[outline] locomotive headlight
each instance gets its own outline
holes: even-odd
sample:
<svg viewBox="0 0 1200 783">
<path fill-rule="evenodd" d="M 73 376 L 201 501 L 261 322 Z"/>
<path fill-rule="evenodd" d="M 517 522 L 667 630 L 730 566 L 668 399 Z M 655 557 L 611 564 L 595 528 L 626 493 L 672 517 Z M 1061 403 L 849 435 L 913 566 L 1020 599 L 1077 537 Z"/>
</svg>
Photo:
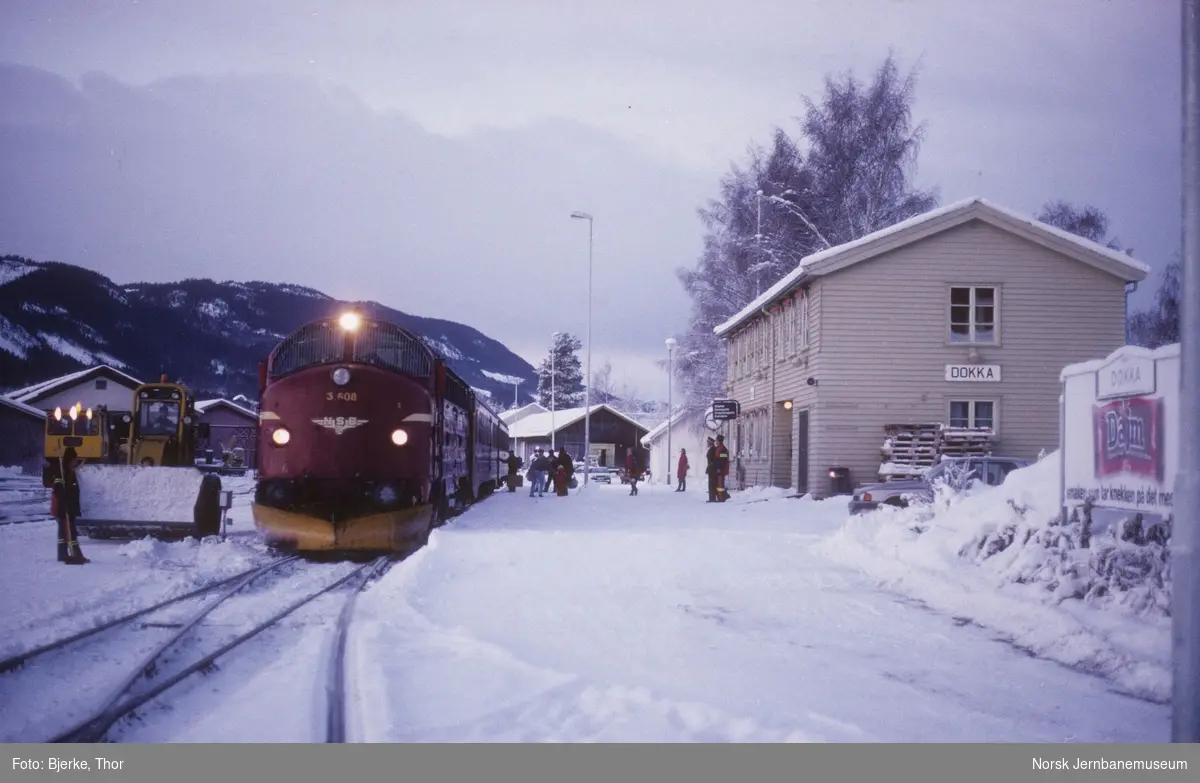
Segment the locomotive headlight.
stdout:
<svg viewBox="0 0 1200 783">
<path fill-rule="evenodd" d="M 280 427 L 272 432 L 272 439 L 275 444 L 281 446 L 286 445 L 290 440 L 290 433 L 285 427 Z"/>
<path fill-rule="evenodd" d="M 351 332 L 357 330 L 361 323 L 361 318 L 357 313 L 350 311 L 341 315 L 339 319 L 339 324 L 344 331 Z"/>
<path fill-rule="evenodd" d="M 395 429 L 391 435 L 391 439 L 394 444 L 398 446 L 402 446 L 406 444 L 408 440 L 408 435 L 406 431 L 402 429 Z"/>
<path fill-rule="evenodd" d="M 350 373 L 348 369 L 344 367 L 339 367 L 333 371 L 332 376 L 334 383 L 340 386 L 344 386 L 350 381 Z"/>
</svg>

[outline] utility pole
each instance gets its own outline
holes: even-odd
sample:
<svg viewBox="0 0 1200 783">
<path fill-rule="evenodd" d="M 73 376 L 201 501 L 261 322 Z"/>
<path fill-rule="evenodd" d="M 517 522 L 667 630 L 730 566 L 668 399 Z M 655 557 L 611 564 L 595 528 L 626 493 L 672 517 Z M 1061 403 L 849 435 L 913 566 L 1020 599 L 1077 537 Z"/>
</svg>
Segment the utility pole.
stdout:
<svg viewBox="0 0 1200 783">
<path fill-rule="evenodd" d="M 583 487 L 587 487 L 589 482 L 590 452 L 590 417 L 591 413 L 590 404 L 590 390 L 592 379 L 591 357 L 592 353 L 592 312 L 593 266 L 593 233 L 594 219 L 591 214 L 581 211 L 571 212 L 571 218 L 587 220 L 589 229 L 588 254 L 587 335 L 587 351 L 585 385 L 585 446 L 583 458 L 585 465 Z"/>
<path fill-rule="evenodd" d="M 1173 702 L 1172 741 L 1183 743 L 1200 742 L 1200 0 L 1181 0 L 1182 34 L 1182 243 L 1181 278 L 1180 463 L 1175 489 L 1173 530 L 1171 534 L 1173 594 L 1171 610 L 1173 626 Z"/>
<path fill-rule="evenodd" d="M 673 456 L 671 441 L 672 434 L 673 402 L 673 351 L 677 343 L 674 337 L 668 337 L 665 342 L 668 349 L 668 407 L 667 430 L 667 451 L 664 466 L 668 486 L 671 486 L 671 464 Z"/>
<path fill-rule="evenodd" d="M 551 423 L 552 427 L 551 432 L 551 450 L 554 451 L 556 444 L 556 423 L 555 419 L 556 409 L 556 360 L 559 332 L 552 333 L 552 345 L 551 352 L 552 366 L 551 389 Z"/>
</svg>

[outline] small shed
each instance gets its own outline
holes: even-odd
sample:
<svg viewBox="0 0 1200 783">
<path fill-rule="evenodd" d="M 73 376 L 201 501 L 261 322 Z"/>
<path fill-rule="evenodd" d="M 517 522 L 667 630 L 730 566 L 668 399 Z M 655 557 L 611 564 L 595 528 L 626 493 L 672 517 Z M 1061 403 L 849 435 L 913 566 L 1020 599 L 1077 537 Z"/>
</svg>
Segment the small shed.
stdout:
<svg viewBox="0 0 1200 783">
<path fill-rule="evenodd" d="M 45 449 L 45 413 L 36 408 L 0 396 L 0 468 L 18 467 L 24 475 L 40 475 Z"/>
<path fill-rule="evenodd" d="M 245 406 L 224 398 L 197 401 L 195 406 L 200 422 L 208 423 L 210 435 L 198 442 L 198 458 L 222 463 L 251 468 L 255 467 L 258 420 L 258 414 Z"/>
</svg>

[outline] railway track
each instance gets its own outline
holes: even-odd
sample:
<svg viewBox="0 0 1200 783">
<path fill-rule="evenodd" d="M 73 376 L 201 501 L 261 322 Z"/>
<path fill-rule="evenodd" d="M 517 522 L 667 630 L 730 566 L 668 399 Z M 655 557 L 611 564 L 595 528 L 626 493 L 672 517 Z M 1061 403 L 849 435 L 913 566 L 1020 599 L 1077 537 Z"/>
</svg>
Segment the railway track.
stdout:
<svg viewBox="0 0 1200 783">
<path fill-rule="evenodd" d="M 12 698 L 12 702 L 42 703 L 25 732 L 35 736 L 53 734 L 49 742 L 105 742 L 111 729 L 144 705 L 193 676 L 215 670 L 218 661 L 293 613 L 324 595 L 349 587 L 337 619 L 327 667 L 320 669 L 325 678 L 326 742 L 346 741 L 346 697 L 345 652 L 355 601 L 363 589 L 402 557 L 389 554 L 364 564 L 353 564 L 349 572 L 324 564 L 309 564 L 266 588 L 261 596 L 245 596 L 251 586 L 291 564 L 304 563 L 302 557 L 285 557 L 206 585 L 198 589 L 112 619 L 97 620 L 92 626 L 0 661 L 0 687 L 12 687 L 11 673 L 26 667 L 50 667 L 25 686 L 34 692 Z M 222 638 L 222 623 L 213 621 L 239 598 L 253 616 L 252 625 L 231 639 Z M 122 628 L 137 636 L 114 635 L 120 655 L 97 659 L 88 638 L 99 639 Z M 84 671 L 92 682 L 121 683 L 101 698 L 70 680 Z M 54 709 L 54 693 L 46 693 L 45 682 L 64 690 L 62 711 Z M 118 663 L 114 675 L 105 677 L 102 666 Z M 135 667 L 127 667 L 128 658 L 140 659 Z M 87 706 L 81 720 L 78 705 L 81 701 Z M 58 668 L 66 667 L 67 673 L 60 676 Z M 165 640 L 152 635 L 166 633 Z M 32 737 L 19 741 L 38 741 Z"/>
<path fill-rule="evenodd" d="M 161 601 L 127 614 L 111 619 L 98 619 L 86 629 L 44 644 L 0 661 L 0 673 L 11 671 L 38 657 L 60 650 L 88 638 L 117 627 L 128 625 L 139 618 L 173 605 L 201 597 L 233 582 L 275 569 L 300 559 L 298 556 L 289 556 L 263 566 L 259 566 L 207 584 L 188 593 Z"/>
<path fill-rule="evenodd" d="M 190 677 L 213 670 L 216 661 L 270 628 L 289 615 L 320 597 L 347 585 L 351 586 L 337 623 L 327 686 L 327 733 L 331 742 L 345 741 L 345 721 L 344 652 L 354 601 L 363 588 L 395 562 L 393 556 L 385 556 L 355 567 L 349 572 L 306 592 L 282 608 L 276 602 L 269 616 L 255 623 L 247 630 L 188 663 L 181 665 L 173 659 L 182 657 L 189 641 L 203 647 L 199 631 L 205 627 L 204 620 L 256 581 L 292 559 L 281 560 L 225 583 L 215 597 L 181 623 L 167 639 L 153 649 L 96 708 L 90 715 L 47 741 L 57 743 L 105 741 L 112 727 L 144 705 Z"/>
</svg>

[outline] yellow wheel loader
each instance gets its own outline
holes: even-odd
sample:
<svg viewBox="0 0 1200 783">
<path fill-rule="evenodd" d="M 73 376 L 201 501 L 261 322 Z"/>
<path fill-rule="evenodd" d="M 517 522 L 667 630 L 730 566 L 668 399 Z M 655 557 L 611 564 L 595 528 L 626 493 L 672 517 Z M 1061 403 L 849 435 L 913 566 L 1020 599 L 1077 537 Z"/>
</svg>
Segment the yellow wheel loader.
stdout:
<svg viewBox="0 0 1200 783">
<path fill-rule="evenodd" d="M 117 464 L 85 464 L 78 470 L 82 513 L 77 522 L 78 531 L 92 538 L 136 539 L 146 536 L 167 540 L 213 535 L 220 532 L 222 512 L 220 477 L 203 473 L 196 464 L 197 442 L 210 434 L 207 423 L 198 423 L 192 395 L 182 385 L 168 382 L 164 374 L 160 382 L 144 384 L 135 389 L 129 419 L 129 437 L 120 447 L 121 461 Z"/>
</svg>

